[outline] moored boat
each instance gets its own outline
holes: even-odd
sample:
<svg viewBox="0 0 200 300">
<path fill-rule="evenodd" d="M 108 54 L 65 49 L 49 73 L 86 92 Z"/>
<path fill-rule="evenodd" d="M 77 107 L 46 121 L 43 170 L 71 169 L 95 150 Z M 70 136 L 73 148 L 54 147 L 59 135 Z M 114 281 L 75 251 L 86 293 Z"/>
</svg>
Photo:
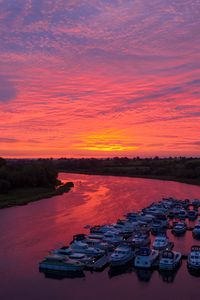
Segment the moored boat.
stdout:
<svg viewBox="0 0 200 300">
<path fill-rule="evenodd" d="M 163 227 L 162 222 L 159 220 L 154 220 L 154 221 L 151 227 L 151 233 L 154 235 L 158 235 L 162 233 L 166 232 L 166 227 Z"/>
<path fill-rule="evenodd" d="M 138 233 L 139 234 L 135 234 L 135 235 L 132 239 L 132 245 L 136 247 L 148 246 L 146 245 L 150 244 L 150 239 L 148 234 L 144 234 Z"/>
<path fill-rule="evenodd" d="M 115 266 L 121 266 L 127 263 L 133 259 L 134 253 L 131 247 L 125 245 L 121 245 L 120 247 L 119 245 L 111 255 L 110 258 L 110 264 L 112 267 Z"/>
<path fill-rule="evenodd" d="M 134 266 L 137 268 L 142 268 L 146 269 L 147 268 L 151 268 L 155 262 L 159 257 L 159 251 L 153 249 L 152 251 L 151 249 L 146 247 L 142 247 L 135 253 L 135 257 Z"/>
<path fill-rule="evenodd" d="M 44 260 L 43 261 L 39 263 L 39 268 L 42 270 L 48 270 L 61 271 L 72 272 L 81 271 L 83 270 L 85 265 L 82 263 L 76 260 L 74 260 L 64 257 L 60 255 L 49 255 L 51 256 L 46 256 Z"/>
<path fill-rule="evenodd" d="M 101 249 L 92 247 L 89 247 L 88 244 L 81 241 L 75 241 L 71 243 L 70 248 L 71 248 L 73 252 L 79 253 L 83 253 L 89 256 L 101 256 L 105 254 L 105 251 Z"/>
<path fill-rule="evenodd" d="M 179 219 L 184 220 L 186 217 L 187 219 L 188 214 L 187 213 L 184 209 L 182 209 L 178 212 L 177 216 Z"/>
<path fill-rule="evenodd" d="M 185 222 L 175 222 L 172 229 L 172 233 L 175 235 L 181 235 L 185 233 L 187 229 L 187 226 Z"/>
<path fill-rule="evenodd" d="M 108 231 L 104 234 L 103 241 L 109 243 L 116 245 L 120 244 L 119 243 L 124 241 L 123 237 L 115 232 L 111 231 Z"/>
<path fill-rule="evenodd" d="M 162 270 L 174 270 L 180 265 L 182 256 L 180 252 L 173 251 L 167 250 L 166 250 L 162 252 L 159 264 L 159 269 Z"/>
<path fill-rule="evenodd" d="M 196 245 L 195 245 L 191 247 L 191 250 L 188 256 L 187 265 L 188 269 L 195 271 L 200 271 L 200 246 Z"/>
<path fill-rule="evenodd" d="M 156 250 L 162 250 L 166 249 L 169 244 L 169 240 L 167 236 L 163 235 L 159 235 L 161 236 L 157 236 L 154 241 L 153 244 L 153 248 Z"/>
<path fill-rule="evenodd" d="M 197 239 L 200 239 L 200 224 L 196 224 L 192 232 L 193 237 Z"/>
<path fill-rule="evenodd" d="M 198 211 L 194 209 L 195 210 L 189 210 L 188 213 L 188 219 L 192 221 L 196 219 L 198 216 Z"/>
</svg>

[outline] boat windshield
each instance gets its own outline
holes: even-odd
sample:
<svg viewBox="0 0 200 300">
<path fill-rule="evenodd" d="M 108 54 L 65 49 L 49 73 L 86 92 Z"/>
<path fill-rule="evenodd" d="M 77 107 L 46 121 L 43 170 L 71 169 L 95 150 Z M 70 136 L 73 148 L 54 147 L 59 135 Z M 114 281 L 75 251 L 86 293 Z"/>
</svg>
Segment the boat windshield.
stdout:
<svg viewBox="0 0 200 300">
<path fill-rule="evenodd" d="M 148 248 L 141 248 L 137 253 L 138 255 L 143 256 L 149 256 L 151 252 L 152 251 Z"/>
<path fill-rule="evenodd" d="M 174 253 L 171 251 L 164 251 L 162 255 L 163 258 L 173 259 L 174 257 Z"/>
</svg>

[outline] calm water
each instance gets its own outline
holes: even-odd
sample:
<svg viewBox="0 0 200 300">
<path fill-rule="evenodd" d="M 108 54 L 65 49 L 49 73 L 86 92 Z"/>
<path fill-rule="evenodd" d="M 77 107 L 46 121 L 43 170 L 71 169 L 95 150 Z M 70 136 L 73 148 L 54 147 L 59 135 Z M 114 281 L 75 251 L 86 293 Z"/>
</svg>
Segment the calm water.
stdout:
<svg viewBox="0 0 200 300">
<path fill-rule="evenodd" d="M 171 196 L 179 198 L 200 198 L 200 187 L 173 182 L 143 179 L 67 174 L 61 173 L 59 178 L 75 182 L 75 188 L 69 193 L 29 204 L 30 205 L 0 210 L 0 299 L 28 300 L 55 299 L 107 300 L 136 299 L 160 299 L 164 300 L 175 299 L 200 299 L 200 279 L 189 275 L 184 261 L 174 278 L 163 276 L 156 271 L 152 272 L 133 272 L 126 270 L 121 274 L 112 274 L 108 272 L 108 268 L 99 273 L 85 272 L 86 277 L 72 279 L 66 278 L 61 280 L 49 278 L 45 278 L 44 274 L 38 272 L 38 262 L 52 249 L 70 241 L 73 234 L 87 231 L 83 227 L 87 224 L 91 225 L 114 221 L 128 211 L 140 209 L 152 202 L 159 200 L 163 197 Z M 185 236 L 175 240 L 175 248 L 187 252 L 192 244 L 196 244 L 192 238 L 190 231 Z"/>
</svg>

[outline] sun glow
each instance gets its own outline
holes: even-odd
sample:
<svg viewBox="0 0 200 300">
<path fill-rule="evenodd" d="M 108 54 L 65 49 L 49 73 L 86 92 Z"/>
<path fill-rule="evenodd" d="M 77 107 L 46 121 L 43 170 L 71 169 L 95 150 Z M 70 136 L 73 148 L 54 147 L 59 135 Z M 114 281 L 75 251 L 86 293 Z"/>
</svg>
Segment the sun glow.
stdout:
<svg viewBox="0 0 200 300">
<path fill-rule="evenodd" d="M 82 142 L 76 145 L 76 149 L 82 150 L 97 151 L 133 151 L 139 148 L 137 146 L 130 143 L 130 138 L 129 138 L 121 131 L 108 130 L 104 132 L 95 132 L 90 134 L 90 135 L 83 137 L 83 138 Z"/>
</svg>

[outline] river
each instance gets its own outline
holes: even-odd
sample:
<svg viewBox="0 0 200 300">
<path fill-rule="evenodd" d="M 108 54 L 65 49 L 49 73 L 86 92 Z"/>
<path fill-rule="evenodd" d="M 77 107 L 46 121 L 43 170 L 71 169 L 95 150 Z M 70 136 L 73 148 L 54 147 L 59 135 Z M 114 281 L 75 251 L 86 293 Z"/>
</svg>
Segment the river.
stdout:
<svg viewBox="0 0 200 300">
<path fill-rule="evenodd" d="M 166 300 L 170 299 L 189 300 L 200 298 L 199 291 L 200 278 L 194 277 L 188 273 L 185 260 L 174 277 L 161 276 L 158 271 L 150 272 L 134 272 L 128 269 L 125 273 L 114 276 L 108 272 L 109 268 L 97 273 L 85 272 L 85 278 L 66 278 L 61 280 L 48 278 L 38 271 L 38 262 L 52 249 L 68 243 L 74 234 L 85 232 L 84 226 L 88 224 L 92 225 L 115 221 L 131 210 L 138 210 L 161 198 L 170 196 L 182 199 L 200 198 L 200 187 L 181 183 L 157 180 L 120 177 L 74 174 L 60 173 L 59 177 L 64 181 L 73 181 L 75 186 L 69 193 L 17 207 L 7 208 L 0 211 L 0 300 L 37 300 L 44 299 L 53 300 L 57 299 L 82 300 L 100 300 L 159 299 Z M 191 232 L 187 232 L 185 236 L 175 239 L 175 249 L 185 252 L 189 251 L 191 244 L 200 244 L 193 240 Z"/>
</svg>

